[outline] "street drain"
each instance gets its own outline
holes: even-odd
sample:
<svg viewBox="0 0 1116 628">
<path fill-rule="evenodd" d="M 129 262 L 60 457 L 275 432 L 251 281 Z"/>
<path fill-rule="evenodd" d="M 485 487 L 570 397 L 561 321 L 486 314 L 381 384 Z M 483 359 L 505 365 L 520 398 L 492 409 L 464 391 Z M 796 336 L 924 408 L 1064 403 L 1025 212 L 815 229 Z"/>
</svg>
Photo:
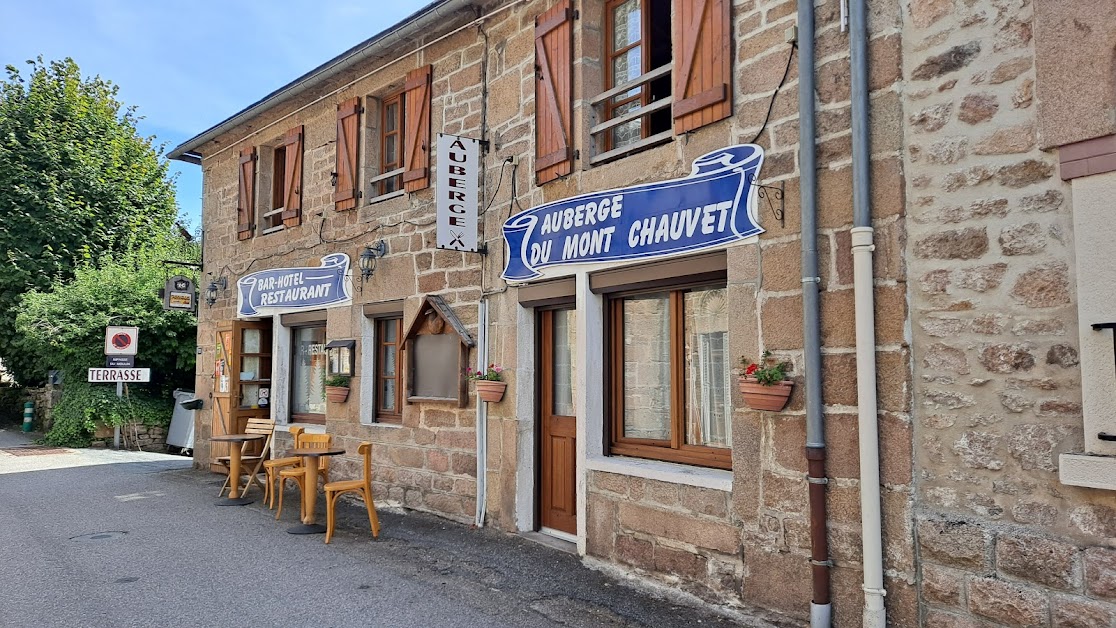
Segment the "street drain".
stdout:
<svg viewBox="0 0 1116 628">
<path fill-rule="evenodd" d="M 88 541 L 99 541 L 117 538 L 122 538 L 128 533 L 124 531 L 105 531 L 103 532 L 98 532 L 72 537 L 68 540 L 83 542 Z"/>
</svg>

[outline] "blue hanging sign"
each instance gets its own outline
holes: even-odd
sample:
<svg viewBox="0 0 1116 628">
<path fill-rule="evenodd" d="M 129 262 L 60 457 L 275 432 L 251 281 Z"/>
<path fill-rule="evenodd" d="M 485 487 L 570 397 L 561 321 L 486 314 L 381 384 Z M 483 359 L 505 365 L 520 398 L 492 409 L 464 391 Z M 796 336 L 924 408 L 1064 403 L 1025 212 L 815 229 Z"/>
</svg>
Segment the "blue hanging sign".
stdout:
<svg viewBox="0 0 1116 628">
<path fill-rule="evenodd" d="M 577 196 L 536 207 L 511 217 L 503 224 L 503 233 L 510 255 L 502 276 L 507 281 L 525 281 L 543 276 L 545 268 L 563 265 L 661 257 L 708 249 L 740 240 L 764 232 L 757 224 L 755 182 L 764 158 L 763 148 L 752 144 L 730 146 L 704 155 L 694 160 L 689 177 Z"/>
<path fill-rule="evenodd" d="M 352 298 L 348 277 L 350 260 L 348 254 L 334 253 L 321 258 L 321 267 L 285 268 L 263 270 L 244 276 L 237 281 L 238 293 L 238 317 L 260 316 L 262 310 L 269 314 L 319 308 L 350 303 Z"/>
</svg>

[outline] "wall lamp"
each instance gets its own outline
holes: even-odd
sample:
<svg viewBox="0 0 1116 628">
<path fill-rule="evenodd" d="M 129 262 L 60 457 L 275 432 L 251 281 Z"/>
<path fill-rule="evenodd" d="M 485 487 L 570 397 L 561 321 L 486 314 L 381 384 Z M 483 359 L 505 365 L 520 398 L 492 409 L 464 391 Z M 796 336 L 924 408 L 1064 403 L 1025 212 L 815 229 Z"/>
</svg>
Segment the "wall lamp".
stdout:
<svg viewBox="0 0 1116 628">
<path fill-rule="evenodd" d="M 381 239 L 376 243 L 372 245 L 366 245 L 359 257 L 358 262 L 362 282 L 371 278 L 375 270 L 378 258 L 385 256 L 387 252 L 385 241 Z"/>
<path fill-rule="evenodd" d="M 227 280 L 224 276 L 210 282 L 205 291 L 205 301 L 208 307 L 212 307 L 218 298 L 218 292 L 219 290 L 223 291 L 227 289 Z"/>
</svg>

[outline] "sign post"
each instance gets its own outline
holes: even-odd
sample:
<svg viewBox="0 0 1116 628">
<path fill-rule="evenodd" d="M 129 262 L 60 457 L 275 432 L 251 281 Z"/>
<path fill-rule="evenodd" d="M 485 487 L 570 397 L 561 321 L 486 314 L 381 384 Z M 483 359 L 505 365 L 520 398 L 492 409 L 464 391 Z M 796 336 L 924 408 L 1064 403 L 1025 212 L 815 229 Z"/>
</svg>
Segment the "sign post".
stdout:
<svg viewBox="0 0 1116 628">
<path fill-rule="evenodd" d="M 106 326 L 105 343 L 106 366 L 111 368 L 90 368 L 88 374 L 88 382 L 116 382 L 116 389 L 118 399 L 123 397 L 123 386 L 125 381 L 150 382 L 150 369 L 132 369 L 138 346 L 138 326 Z M 114 449 L 120 449 L 120 426 L 114 426 Z"/>
</svg>

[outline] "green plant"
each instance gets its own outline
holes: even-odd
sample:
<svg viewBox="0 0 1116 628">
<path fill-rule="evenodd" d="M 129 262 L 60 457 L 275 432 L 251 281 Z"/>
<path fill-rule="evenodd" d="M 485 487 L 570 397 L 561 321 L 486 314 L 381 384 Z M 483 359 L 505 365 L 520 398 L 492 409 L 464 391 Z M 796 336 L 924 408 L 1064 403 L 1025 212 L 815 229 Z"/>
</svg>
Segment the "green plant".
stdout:
<svg viewBox="0 0 1116 628">
<path fill-rule="evenodd" d="M 349 388 L 351 379 L 349 376 L 341 375 L 332 375 L 327 378 L 325 382 L 325 386 Z"/>
<path fill-rule="evenodd" d="M 744 367 L 744 377 L 754 378 L 759 384 L 766 386 L 773 386 L 785 380 L 787 374 L 791 368 L 791 364 L 787 362 L 776 362 L 771 351 L 765 350 L 758 363 L 749 361 L 747 358 L 741 357 L 741 363 Z"/>
<path fill-rule="evenodd" d="M 501 375 L 504 369 L 496 364 L 490 364 L 486 370 L 484 371 L 475 370 L 469 367 L 466 374 L 467 379 L 472 380 L 501 381 L 502 379 Z"/>
<path fill-rule="evenodd" d="M 146 390 L 129 387 L 128 392 L 124 397 L 117 398 L 114 386 L 94 385 L 75 379 L 68 379 L 59 402 L 52 410 L 53 425 L 42 441 L 51 446 L 84 447 L 89 445 L 98 422 L 111 427 L 134 423 L 150 426 L 169 426 L 173 408 L 173 400 L 153 395 Z"/>
</svg>

